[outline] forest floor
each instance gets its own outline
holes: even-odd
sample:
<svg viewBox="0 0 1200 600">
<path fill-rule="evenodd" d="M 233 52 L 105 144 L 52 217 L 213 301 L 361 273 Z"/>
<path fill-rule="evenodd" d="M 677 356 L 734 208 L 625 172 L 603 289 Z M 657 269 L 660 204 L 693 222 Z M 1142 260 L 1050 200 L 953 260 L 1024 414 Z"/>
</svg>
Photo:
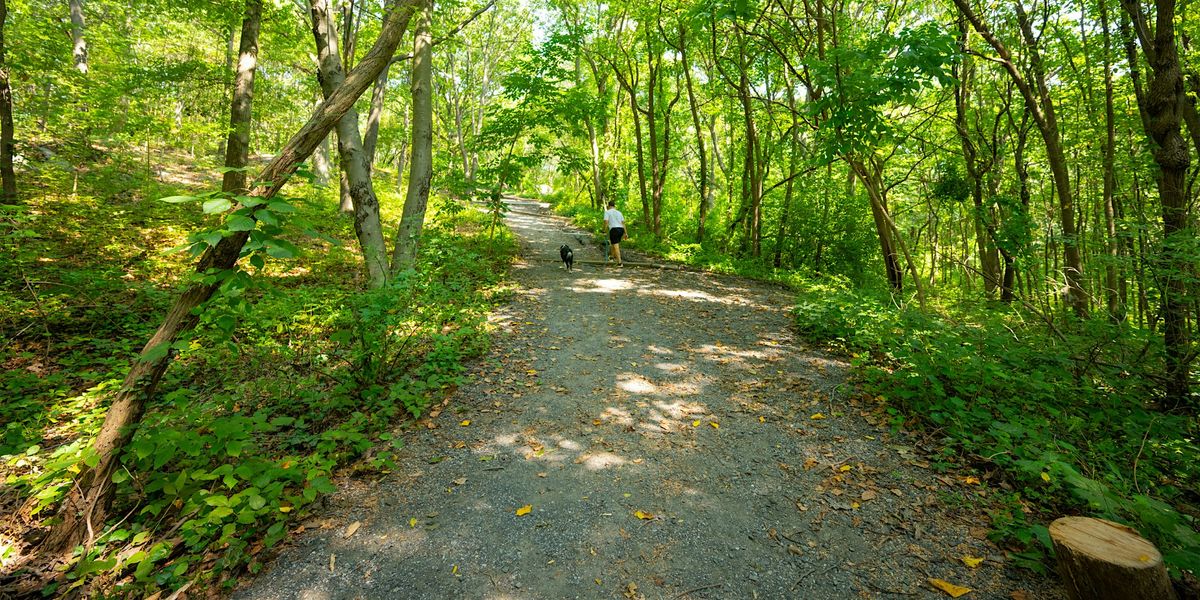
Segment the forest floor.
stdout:
<svg viewBox="0 0 1200 600">
<path fill-rule="evenodd" d="M 233 596 L 240 599 L 425 598 L 946 598 L 931 578 L 972 589 L 968 598 L 1059 598 L 1055 583 L 1013 566 L 990 541 L 977 480 L 931 471 L 917 439 L 890 431 L 873 402 L 854 390 L 845 360 L 807 346 L 788 327 L 793 297 L 783 288 L 744 279 L 683 271 L 581 264 L 569 274 L 557 260 L 559 245 L 571 244 L 578 259 L 602 260 L 601 250 L 539 203 L 513 200 L 507 221 L 523 245 L 514 278 L 521 289 L 514 301 L 495 315 L 492 355 L 474 365 L 471 381 L 407 433 L 398 471 L 375 479 L 348 478 L 265 571 Z M 983 558 L 981 565 L 968 567 L 963 557 Z"/>
</svg>

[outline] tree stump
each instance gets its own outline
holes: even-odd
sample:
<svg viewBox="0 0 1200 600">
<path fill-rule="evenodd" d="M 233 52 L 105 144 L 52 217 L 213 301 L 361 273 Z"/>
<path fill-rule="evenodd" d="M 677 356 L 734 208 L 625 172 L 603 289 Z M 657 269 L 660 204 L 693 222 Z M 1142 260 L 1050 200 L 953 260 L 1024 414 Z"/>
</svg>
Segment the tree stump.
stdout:
<svg viewBox="0 0 1200 600">
<path fill-rule="evenodd" d="M 1053 522 L 1048 529 L 1056 551 L 1060 571 L 1068 596 L 1073 600 L 1176 600 L 1175 595 L 1160 552 L 1132 528 L 1102 519 L 1079 517 L 1064 517 Z"/>
</svg>

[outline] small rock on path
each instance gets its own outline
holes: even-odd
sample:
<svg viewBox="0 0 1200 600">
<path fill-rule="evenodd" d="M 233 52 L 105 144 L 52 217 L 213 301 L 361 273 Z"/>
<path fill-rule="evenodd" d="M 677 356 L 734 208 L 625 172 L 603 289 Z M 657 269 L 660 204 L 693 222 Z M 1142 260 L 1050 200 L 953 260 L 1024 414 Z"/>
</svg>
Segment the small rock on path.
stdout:
<svg viewBox="0 0 1200 600">
<path fill-rule="evenodd" d="M 262 575 L 234 595 L 238 599 L 447 598 L 946 598 L 927 583 L 931 576 L 974 589 L 969 598 L 1053 598 L 1059 595 L 1047 581 L 1012 567 L 985 537 L 987 521 L 972 504 L 978 487 L 931 471 L 905 439 L 891 435 L 846 381 L 848 364 L 796 340 L 788 328 L 792 296 L 778 287 L 730 277 L 679 271 L 582 265 L 569 274 L 556 261 L 561 243 L 573 245 L 577 258 L 603 259 L 600 250 L 537 202 L 515 200 L 507 222 L 520 239 L 526 260 L 513 273 L 522 290 L 515 301 L 493 316 L 495 347 L 430 428 L 408 432 L 398 471 L 377 482 L 349 480 Z M 968 569 L 961 556 L 985 557 L 983 565 Z"/>
</svg>

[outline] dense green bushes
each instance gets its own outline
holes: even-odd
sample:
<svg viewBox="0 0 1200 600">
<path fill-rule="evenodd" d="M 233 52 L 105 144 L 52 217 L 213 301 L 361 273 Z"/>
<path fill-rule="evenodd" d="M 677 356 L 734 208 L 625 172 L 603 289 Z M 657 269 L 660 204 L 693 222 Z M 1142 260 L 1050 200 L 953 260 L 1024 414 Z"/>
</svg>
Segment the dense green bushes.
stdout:
<svg viewBox="0 0 1200 600">
<path fill-rule="evenodd" d="M 244 568 L 259 569 L 259 553 L 284 538 L 290 523 L 322 495 L 334 491 L 333 476 L 354 461 L 384 471 L 394 463 L 393 449 L 403 445 L 399 429 L 462 380 L 463 361 L 487 348 L 486 313 L 495 302 L 515 244 L 506 230 L 489 237 L 487 216 L 441 201 L 425 233 L 420 265 L 382 289 L 359 293 L 360 260 L 352 250 L 320 239 L 353 240 L 348 221 L 335 215 L 335 203 L 316 190 L 307 190 L 310 200 L 294 199 L 322 235 L 304 240 L 305 252 L 299 259 L 268 262 L 238 294 L 250 302 L 218 302 L 209 307 L 194 336 L 175 349 L 179 355 L 115 473 L 117 521 L 97 530 L 96 544 L 56 586 L 141 594 L 156 589 L 174 589 L 192 580 L 215 584 Z M 0 473 L 7 487 L 2 509 L 12 515 L 0 535 L 44 522 L 66 489 L 102 417 L 107 391 L 120 384 L 131 358 L 169 298 L 173 275 L 187 270 L 183 256 L 159 254 L 205 221 L 194 211 L 141 198 L 118 210 L 116 218 L 98 219 L 78 232 L 84 252 L 68 260 L 58 256 L 72 220 L 81 212 L 101 210 L 102 201 L 88 196 L 69 202 L 59 196 L 9 214 L 8 240 L 25 235 L 25 250 L 3 270 L 28 273 L 47 257 L 55 257 L 53 267 L 36 271 L 45 283 L 35 303 L 14 283 L 3 290 L 14 302 L 2 308 L 7 344 L 2 359 L 15 367 L 0 378 L 7 395 L 0 407 Z M 148 248 L 125 240 L 146 221 L 182 220 L 186 224 Z M 127 311 L 88 307 L 64 282 L 90 281 L 83 289 L 133 307 Z M 148 275 L 145 281 L 112 273 L 116 265 Z M 114 246 L 107 256 L 96 246 Z"/>
<path fill-rule="evenodd" d="M 1079 512 L 1129 523 L 1157 542 L 1173 568 L 1200 570 L 1200 536 L 1197 532 L 1200 505 L 1200 426 L 1193 420 L 1161 410 L 1154 402 L 1153 377 L 1162 367 L 1145 358 L 1161 355 L 1146 334 L 1096 322 L 1079 323 L 1058 335 L 1020 310 L 990 306 L 937 314 L 898 309 L 888 300 L 834 284 L 805 286 L 795 310 L 795 323 L 803 333 L 853 352 L 857 371 L 868 392 L 879 398 L 895 426 L 915 426 L 940 439 L 945 461 L 962 459 L 997 476 L 990 482 L 1007 500 L 991 513 L 997 537 L 1023 548 L 1014 557 L 1033 567 L 1048 547 L 1043 522 L 1064 512 Z M 1023 508 L 1037 505 L 1041 513 L 1031 517 Z"/>
</svg>

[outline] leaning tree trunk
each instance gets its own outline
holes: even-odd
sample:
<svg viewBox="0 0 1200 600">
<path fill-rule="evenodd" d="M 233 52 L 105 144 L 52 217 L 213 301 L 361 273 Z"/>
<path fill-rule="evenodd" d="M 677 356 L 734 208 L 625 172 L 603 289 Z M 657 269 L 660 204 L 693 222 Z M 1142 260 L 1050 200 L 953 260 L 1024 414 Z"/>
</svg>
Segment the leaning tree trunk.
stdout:
<svg viewBox="0 0 1200 600">
<path fill-rule="evenodd" d="M 1156 19 L 1152 40 L 1140 5 L 1134 0 L 1122 0 L 1123 6 L 1132 19 L 1152 72 L 1144 103 L 1140 105 L 1149 134 L 1154 143 L 1153 155 L 1160 170 L 1158 180 L 1163 228 L 1162 311 L 1168 398 L 1180 406 L 1189 401 L 1191 344 L 1189 337 L 1187 283 L 1195 275 L 1195 265 L 1189 262 L 1185 248 L 1191 234 L 1188 215 L 1187 173 L 1190 163 L 1189 150 L 1181 132 L 1182 105 L 1187 101 L 1177 47 L 1174 23 L 1176 0 L 1156 0 Z"/>
<path fill-rule="evenodd" d="M 401 222 L 398 227 L 391 267 L 393 274 L 411 268 L 415 263 L 426 212 L 432 175 L 432 45 L 431 28 L 432 0 L 422 0 L 415 36 L 411 80 L 411 90 L 413 111 L 412 132 L 412 145 L 409 180 Z"/>
<path fill-rule="evenodd" d="M 0 0 L 0 203 L 15 203 L 17 199 L 17 188 L 13 163 L 14 147 L 14 126 L 12 112 L 13 104 L 6 60 L 4 30 L 7 17 L 7 9 L 6 0 Z"/>
<path fill-rule="evenodd" d="M 252 116 L 252 105 L 254 81 L 257 63 L 258 43 L 262 6 L 262 0 L 246 0 L 244 15 L 239 46 L 239 55 L 232 99 L 228 140 L 226 144 L 225 167 L 232 169 L 224 173 L 222 191 L 243 194 L 247 187 L 247 174 L 244 168 L 248 165 Z"/>
<path fill-rule="evenodd" d="M 389 68 L 385 67 L 377 79 L 373 87 L 367 122 L 366 132 L 363 141 L 364 150 L 368 167 L 373 170 L 377 146 L 378 136 L 389 75 Z"/>
<path fill-rule="evenodd" d="M 43 552 L 62 552 L 84 541 L 91 542 L 97 526 L 102 526 L 111 504 L 113 488 L 111 477 L 118 465 L 120 452 L 136 430 L 148 400 L 154 395 L 157 385 L 169 365 L 170 353 L 161 351 L 165 344 L 170 344 L 195 325 L 198 319 L 194 311 L 216 292 L 218 284 L 198 280 L 177 299 L 129 372 L 111 405 L 91 450 L 96 460 L 92 467 L 81 464 L 82 470 L 58 511 L 59 521 L 42 543 Z M 297 169 L 373 81 L 391 58 L 408 24 L 414 0 L 393 0 L 376 43 L 355 68 L 263 170 L 250 196 L 265 199 L 274 197 Z M 236 232 L 223 239 L 200 258 L 196 267 L 197 273 L 233 268 L 251 232 Z"/>
<path fill-rule="evenodd" d="M 371 287 L 381 287 L 388 279 L 387 253 L 379 213 L 379 204 L 373 188 L 370 165 L 363 145 L 359 128 L 357 111 L 351 107 L 337 124 L 339 160 L 346 193 L 352 199 L 355 231 L 366 264 L 368 283 Z M 334 30 L 329 0 L 310 0 L 310 12 L 312 28 L 317 49 L 319 83 L 327 99 L 342 83 L 346 75 L 337 50 L 337 38 Z"/>
<path fill-rule="evenodd" d="M 73 54 L 74 66 L 81 74 L 86 75 L 89 69 L 87 44 L 84 36 L 85 22 L 82 4 L 82 0 L 68 0 L 71 25 L 71 32 L 73 44 Z"/>
</svg>

